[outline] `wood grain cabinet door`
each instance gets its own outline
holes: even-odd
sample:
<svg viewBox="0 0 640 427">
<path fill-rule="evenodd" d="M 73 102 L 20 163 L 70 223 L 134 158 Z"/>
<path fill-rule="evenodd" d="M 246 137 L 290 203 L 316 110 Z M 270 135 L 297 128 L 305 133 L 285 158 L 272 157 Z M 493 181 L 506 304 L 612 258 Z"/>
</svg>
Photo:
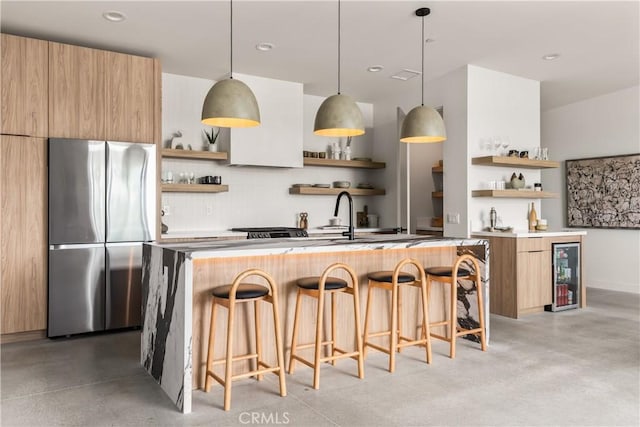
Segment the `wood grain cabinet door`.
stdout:
<svg viewBox="0 0 640 427">
<path fill-rule="evenodd" d="M 1 34 L 1 72 L 0 76 L 1 96 L 1 110 L 0 133 L 4 134 L 46 137 L 48 128 L 48 107 L 47 103 L 48 91 L 48 42 L 44 41 L 5 34 Z"/>
<path fill-rule="evenodd" d="M 49 137 L 55 137 L 105 140 L 105 104 L 104 51 L 58 43 L 49 42 Z"/>
<path fill-rule="evenodd" d="M 47 325 L 47 174 L 46 139 L 4 135 L 0 137 L 0 174 L 1 204 L 0 227 L 0 292 L 2 308 L 0 322 L 2 334 L 46 329 Z"/>
<path fill-rule="evenodd" d="M 106 52 L 106 122 L 107 126 L 106 139 L 112 141 L 144 142 L 149 143 L 154 142 L 155 86 L 154 59 L 111 52 Z"/>
<path fill-rule="evenodd" d="M 551 261 L 551 255 L 550 251 L 517 252 L 517 287 L 518 311 L 543 307 L 545 305 L 551 304 L 552 292 Z"/>
</svg>

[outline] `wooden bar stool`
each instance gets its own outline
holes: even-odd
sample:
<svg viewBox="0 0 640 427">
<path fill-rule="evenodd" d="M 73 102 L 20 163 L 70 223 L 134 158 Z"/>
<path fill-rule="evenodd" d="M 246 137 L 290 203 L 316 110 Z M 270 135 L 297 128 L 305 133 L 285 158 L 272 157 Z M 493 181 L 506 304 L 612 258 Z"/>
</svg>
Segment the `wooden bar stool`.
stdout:
<svg viewBox="0 0 640 427">
<path fill-rule="evenodd" d="M 466 254 L 458 257 L 454 266 L 432 267 L 426 269 L 427 277 L 427 291 L 430 296 L 432 282 L 440 282 L 450 285 L 450 300 L 449 319 L 436 322 L 431 322 L 430 326 L 447 326 L 447 336 L 443 336 L 431 333 L 431 337 L 450 342 L 450 358 L 455 358 L 456 340 L 457 337 L 471 334 L 480 336 L 481 350 L 486 352 L 486 347 L 484 313 L 482 287 L 479 264 L 473 256 Z M 478 308 L 479 323 L 479 327 L 471 329 L 467 329 L 457 326 L 457 280 L 466 280 L 473 281 L 476 287 Z M 473 264 L 473 272 L 466 268 L 460 266 L 466 262 Z"/>
<path fill-rule="evenodd" d="M 357 360 L 358 366 L 358 375 L 360 379 L 364 378 L 364 369 L 361 332 L 360 325 L 360 311 L 358 285 L 358 280 L 356 275 L 350 267 L 342 263 L 335 263 L 326 268 L 321 277 L 309 277 L 298 279 L 297 284 L 298 288 L 294 320 L 293 334 L 289 365 L 289 374 L 294 373 L 295 361 L 297 360 L 314 369 L 313 389 L 319 389 L 320 364 L 329 360 L 334 366 L 337 359 L 350 358 Z M 356 351 L 347 351 L 337 347 L 336 298 L 336 293 L 345 293 L 353 296 L 356 346 Z M 301 305 L 303 294 L 318 299 L 317 310 L 315 342 L 301 345 L 297 344 Z M 325 293 L 331 294 L 331 337 L 329 341 L 323 341 L 323 320 Z M 328 276 L 335 270 L 345 270 L 351 278 L 352 287 L 349 287 L 346 280 Z M 300 349 L 315 348 L 314 361 L 309 361 L 296 354 Z M 330 356 L 321 357 L 322 347 L 330 345 Z"/>
<path fill-rule="evenodd" d="M 398 263 L 393 271 L 381 271 L 368 274 L 369 283 L 368 298 L 366 308 L 364 330 L 364 348 L 365 356 L 367 347 L 371 347 L 389 355 L 389 372 L 395 371 L 396 352 L 400 352 L 403 347 L 423 344 L 426 348 L 426 363 L 431 364 L 431 345 L 428 318 L 428 304 L 425 271 L 419 262 L 414 259 L 404 259 Z M 421 323 L 428 333 L 423 333 L 419 339 L 412 339 L 402 335 L 401 317 L 402 313 L 401 299 L 401 288 L 405 285 L 420 288 L 423 318 Z M 369 323 L 371 316 L 371 308 L 373 300 L 373 290 L 377 288 L 392 292 L 389 326 L 391 327 L 387 330 L 373 333 L 369 333 Z M 374 344 L 370 340 L 371 338 L 389 335 L 389 347 L 387 348 Z M 412 274 L 401 271 L 406 265 L 412 265 L 418 270 L 419 280 Z"/>
<path fill-rule="evenodd" d="M 256 376 L 258 380 L 262 380 L 264 373 L 272 372 L 279 376 L 280 396 L 286 396 L 286 391 L 283 350 L 277 298 L 277 291 L 274 279 L 266 272 L 256 269 L 249 269 L 237 275 L 232 284 L 214 288 L 211 292 L 213 296 L 208 347 L 206 372 L 205 391 L 209 393 L 212 378 L 224 386 L 224 410 L 228 411 L 230 407 L 232 381 L 252 376 Z M 247 303 L 254 302 L 256 352 L 243 355 L 233 356 L 233 332 L 235 307 L 237 303 Z M 272 305 L 274 324 L 277 366 L 270 366 L 263 362 L 263 357 L 261 339 L 261 324 L 259 306 L 259 301 L 265 301 Z M 226 358 L 214 360 L 214 346 L 216 310 L 218 305 L 228 308 L 228 318 L 226 334 Z M 234 361 L 256 359 L 256 370 L 232 376 Z M 269 286 L 242 282 L 249 276 L 258 276 L 264 278 Z M 225 364 L 224 379 L 213 372 L 213 367 L 217 364 Z"/>
</svg>

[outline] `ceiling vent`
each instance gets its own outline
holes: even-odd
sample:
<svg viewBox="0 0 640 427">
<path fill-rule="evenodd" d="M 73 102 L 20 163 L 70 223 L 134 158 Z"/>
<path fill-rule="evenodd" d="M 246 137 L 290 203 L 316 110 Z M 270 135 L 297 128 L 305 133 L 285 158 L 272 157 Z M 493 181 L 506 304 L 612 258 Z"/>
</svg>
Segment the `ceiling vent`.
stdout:
<svg viewBox="0 0 640 427">
<path fill-rule="evenodd" d="M 403 70 L 391 76 L 391 78 L 399 80 L 406 81 L 421 75 L 421 73 L 422 72 L 409 69 L 403 69 Z"/>
</svg>

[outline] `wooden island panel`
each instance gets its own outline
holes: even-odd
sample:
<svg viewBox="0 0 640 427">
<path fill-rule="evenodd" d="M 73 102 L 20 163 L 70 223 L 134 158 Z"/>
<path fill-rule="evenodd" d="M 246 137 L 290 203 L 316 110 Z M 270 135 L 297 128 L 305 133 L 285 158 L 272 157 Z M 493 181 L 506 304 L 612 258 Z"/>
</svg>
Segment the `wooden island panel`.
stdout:
<svg viewBox="0 0 640 427">
<path fill-rule="evenodd" d="M 320 275 L 326 267 L 337 262 L 347 263 L 358 274 L 362 323 L 363 325 L 368 290 L 366 273 L 375 271 L 392 270 L 400 260 L 409 257 L 414 258 L 426 266 L 453 265 L 456 254 L 456 247 L 410 249 L 283 255 L 194 260 L 193 275 L 193 388 L 203 388 L 211 307 L 211 289 L 226 284 L 230 284 L 238 273 L 251 268 L 261 269 L 271 274 L 277 283 L 285 356 L 288 365 L 297 288 L 295 281 L 300 277 Z M 253 331 L 253 304 L 242 304 L 238 306 L 234 341 L 236 354 L 247 353 L 254 344 L 253 337 L 246 331 Z M 338 296 L 339 347 L 348 349 L 355 347 L 352 296 Z M 419 333 L 419 294 L 417 289 L 405 287 L 403 291 L 403 314 L 402 325 L 406 335 Z M 271 308 L 265 303 L 261 303 L 263 345 L 266 363 L 275 363 L 275 346 Z M 372 310 L 371 331 L 377 331 L 388 327 L 390 298 L 388 292 L 378 291 Z M 300 337 L 300 343 L 312 342 L 314 338 L 315 312 L 315 300 L 306 297 L 303 302 Z M 430 305 L 430 320 L 443 319 L 445 303 L 442 287 L 437 284 L 432 289 Z M 218 310 L 215 351 L 216 359 L 224 356 L 227 310 Z M 246 371 L 248 365 L 237 361 L 234 365 L 234 373 Z M 329 330 L 328 316 L 330 303 L 327 299 L 325 332 Z M 345 272 L 338 272 L 335 276 L 348 280 Z M 306 349 L 302 355 L 309 356 L 314 349 Z M 389 338 L 381 337 L 378 342 L 386 344 Z M 341 364 L 348 365 L 350 361 L 342 361 Z M 223 369 L 221 364 L 216 369 Z"/>
</svg>

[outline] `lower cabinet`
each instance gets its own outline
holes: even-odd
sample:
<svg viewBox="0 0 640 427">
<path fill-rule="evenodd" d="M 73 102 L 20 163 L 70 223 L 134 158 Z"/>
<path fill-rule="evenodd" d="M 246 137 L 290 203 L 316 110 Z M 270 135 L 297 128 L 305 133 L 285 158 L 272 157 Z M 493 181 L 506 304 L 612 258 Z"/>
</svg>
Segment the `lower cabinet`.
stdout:
<svg viewBox="0 0 640 427">
<path fill-rule="evenodd" d="M 47 172 L 46 139 L 0 135 L 0 191 L 1 196 L 0 235 L 0 299 L 1 303 L 0 334 L 6 334 L 47 329 Z"/>
<path fill-rule="evenodd" d="M 543 311 L 552 304 L 553 294 L 552 244 L 569 241 L 582 243 L 582 235 L 577 236 L 539 237 L 489 237 L 477 236 L 489 240 L 491 253 L 490 262 L 490 313 L 516 318 L 527 314 Z M 584 307 L 584 286 L 579 286 L 582 295 L 580 307 Z"/>
</svg>

